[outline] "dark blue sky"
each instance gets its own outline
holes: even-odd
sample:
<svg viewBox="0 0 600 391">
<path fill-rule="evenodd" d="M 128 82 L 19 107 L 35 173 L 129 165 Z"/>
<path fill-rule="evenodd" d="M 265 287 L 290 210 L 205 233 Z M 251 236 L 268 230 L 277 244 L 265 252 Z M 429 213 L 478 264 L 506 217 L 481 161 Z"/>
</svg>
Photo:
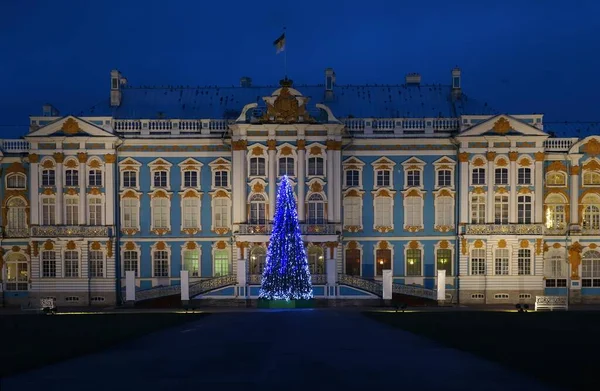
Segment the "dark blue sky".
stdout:
<svg viewBox="0 0 600 391">
<path fill-rule="evenodd" d="M 92 106 L 108 96 L 110 69 L 119 68 L 132 85 L 238 85 L 240 76 L 251 76 L 255 85 L 276 84 L 283 74 L 283 54 L 276 55 L 272 43 L 287 25 L 287 50 L 288 74 L 298 84 L 324 83 L 325 67 L 335 68 L 338 84 L 402 83 L 407 72 L 421 72 L 423 83 L 450 83 L 450 69 L 457 65 L 463 69 L 463 88 L 468 95 L 510 113 L 545 113 L 546 120 L 599 121 L 600 61 L 600 5 L 595 1 L 522 0 L 518 1 L 332 1 L 189 1 L 122 0 L 82 1 L 47 1 L 3 0 L 0 5 L 0 125 L 27 125 L 29 114 L 40 115 L 43 102 L 51 102 L 64 114 Z M 21 136 L 5 127 L 3 138 Z"/>
</svg>

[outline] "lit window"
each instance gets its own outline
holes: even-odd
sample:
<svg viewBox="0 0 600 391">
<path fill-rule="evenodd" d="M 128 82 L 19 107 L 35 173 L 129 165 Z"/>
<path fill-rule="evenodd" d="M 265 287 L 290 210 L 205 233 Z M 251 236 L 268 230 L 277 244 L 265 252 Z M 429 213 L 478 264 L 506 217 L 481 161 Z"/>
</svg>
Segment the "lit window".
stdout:
<svg viewBox="0 0 600 391">
<path fill-rule="evenodd" d="M 230 268 L 229 251 L 225 250 L 216 250 L 214 253 L 214 269 L 213 274 L 215 277 L 219 276 L 230 275 Z"/>
<path fill-rule="evenodd" d="M 252 248 L 250 255 L 249 270 L 249 274 L 255 275 L 259 275 L 263 273 L 264 268 L 266 261 L 266 250 L 260 246 L 256 246 Z"/>
<path fill-rule="evenodd" d="M 24 255 L 17 253 L 12 253 L 7 256 L 6 263 L 6 280 L 5 289 L 8 291 L 27 291 L 29 283 L 28 263 Z"/>
<path fill-rule="evenodd" d="M 406 252 L 406 259 L 407 267 L 406 265 L 407 270 L 406 275 L 409 276 L 419 276 L 422 274 L 421 269 L 421 249 L 407 249 Z"/>
<path fill-rule="evenodd" d="M 189 277 L 199 277 L 199 250 L 185 250 L 184 253 L 184 262 L 183 266 L 185 270 L 189 272 Z"/>
<path fill-rule="evenodd" d="M 436 257 L 437 269 L 438 271 L 445 270 L 446 272 L 446 276 L 452 276 L 452 251 L 449 249 L 438 249 L 436 253 Z"/>
<path fill-rule="evenodd" d="M 376 252 L 376 276 L 383 276 L 383 270 L 391 270 L 391 249 L 377 249 Z"/>
</svg>

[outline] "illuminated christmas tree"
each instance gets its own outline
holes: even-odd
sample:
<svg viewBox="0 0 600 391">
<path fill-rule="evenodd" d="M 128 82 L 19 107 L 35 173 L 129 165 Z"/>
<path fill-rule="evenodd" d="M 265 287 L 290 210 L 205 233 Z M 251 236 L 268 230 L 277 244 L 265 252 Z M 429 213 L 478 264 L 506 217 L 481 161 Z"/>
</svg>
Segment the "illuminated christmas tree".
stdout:
<svg viewBox="0 0 600 391">
<path fill-rule="evenodd" d="M 284 175 L 278 188 L 277 203 L 273 224 L 273 228 L 267 252 L 266 262 L 262 277 L 262 281 L 259 298 L 271 300 L 307 300 L 313 297 L 310 271 L 298 221 L 296 203 L 291 185 L 288 178 Z"/>
</svg>

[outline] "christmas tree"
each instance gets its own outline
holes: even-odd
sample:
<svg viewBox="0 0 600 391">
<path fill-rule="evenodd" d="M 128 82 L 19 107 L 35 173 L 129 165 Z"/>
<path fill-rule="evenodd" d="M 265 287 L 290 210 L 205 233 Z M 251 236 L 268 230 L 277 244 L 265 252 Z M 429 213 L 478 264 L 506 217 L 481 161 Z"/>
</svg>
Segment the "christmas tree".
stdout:
<svg viewBox="0 0 600 391">
<path fill-rule="evenodd" d="M 288 300 L 311 299 L 313 295 L 312 290 L 311 278 L 304 246 L 299 225 L 294 194 L 288 178 L 284 175 L 279 186 L 277 197 L 277 204 L 273 224 L 273 228 L 267 252 L 266 262 L 262 277 L 262 281 L 259 298 L 271 300 Z"/>
</svg>

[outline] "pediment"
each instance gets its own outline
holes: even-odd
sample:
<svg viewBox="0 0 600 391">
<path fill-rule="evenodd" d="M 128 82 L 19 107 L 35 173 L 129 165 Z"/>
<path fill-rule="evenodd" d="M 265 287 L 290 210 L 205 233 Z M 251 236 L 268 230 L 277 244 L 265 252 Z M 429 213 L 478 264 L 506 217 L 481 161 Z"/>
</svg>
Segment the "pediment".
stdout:
<svg viewBox="0 0 600 391">
<path fill-rule="evenodd" d="M 384 165 L 389 166 L 395 166 L 396 163 L 386 157 L 381 157 L 370 164 L 375 167 L 376 166 Z"/>
<path fill-rule="evenodd" d="M 26 137 L 106 137 L 116 137 L 115 135 L 98 126 L 80 118 L 73 116 L 66 116 L 29 133 Z"/>
<path fill-rule="evenodd" d="M 502 114 L 493 117 L 470 128 L 462 132 L 458 137 L 489 136 L 542 136 L 546 137 L 550 136 L 546 133 L 509 115 Z"/>
<path fill-rule="evenodd" d="M 148 166 L 164 166 L 171 167 L 172 165 L 171 163 L 161 158 L 158 158 L 152 161 L 153 162 L 148 163 Z"/>
<path fill-rule="evenodd" d="M 415 165 L 422 166 L 427 164 L 422 160 L 415 157 L 412 157 L 402 163 L 402 166 L 413 165 Z"/>
<path fill-rule="evenodd" d="M 179 167 L 202 167 L 203 165 L 203 164 L 195 159 L 191 158 L 189 158 L 178 164 Z"/>
<path fill-rule="evenodd" d="M 344 165 L 351 165 L 360 166 L 364 166 L 364 162 L 363 162 L 355 157 L 350 157 L 348 158 L 341 163 Z"/>
<path fill-rule="evenodd" d="M 230 161 L 223 158 L 219 158 L 209 163 L 209 166 L 212 167 L 224 165 L 230 165 L 231 163 Z"/>
<path fill-rule="evenodd" d="M 141 163 L 129 157 L 119 163 L 119 165 L 135 166 L 137 167 L 141 166 Z"/>
<path fill-rule="evenodd" d="M 457 162 L 451 159 L 446 156 L 443 157 L 433 162 L 433 165 L 453 165 Z"/>
</svg>

